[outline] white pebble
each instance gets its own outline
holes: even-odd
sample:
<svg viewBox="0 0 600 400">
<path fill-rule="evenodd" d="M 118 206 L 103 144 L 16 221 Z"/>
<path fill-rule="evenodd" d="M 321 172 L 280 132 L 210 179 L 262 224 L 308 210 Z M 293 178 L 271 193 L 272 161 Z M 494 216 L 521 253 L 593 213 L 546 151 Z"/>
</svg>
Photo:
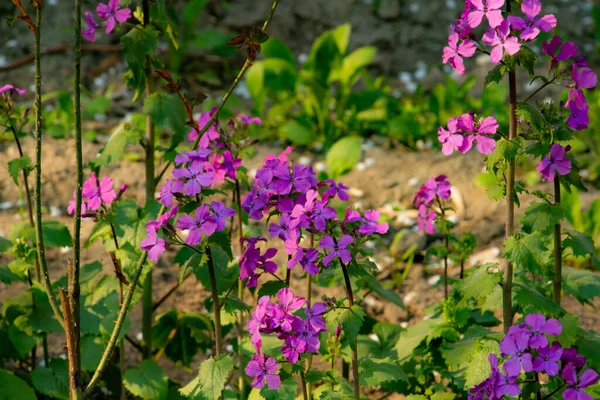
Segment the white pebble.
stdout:
<svg viewBox="0 0 600 400">
<path fill-rule="evenodd" d="M 441 277 L 440 275 L 434 275 L 428 279 L 428 283 L 432 286 L 434 286 L 440 281 Z"/>
<path fill-rule="evenodd" d="M 314 168 L 316 172 L 321 172 L 326 170 L 326 165 L 324 162 L 320 161 L 314 164 Z"/>
</svg>

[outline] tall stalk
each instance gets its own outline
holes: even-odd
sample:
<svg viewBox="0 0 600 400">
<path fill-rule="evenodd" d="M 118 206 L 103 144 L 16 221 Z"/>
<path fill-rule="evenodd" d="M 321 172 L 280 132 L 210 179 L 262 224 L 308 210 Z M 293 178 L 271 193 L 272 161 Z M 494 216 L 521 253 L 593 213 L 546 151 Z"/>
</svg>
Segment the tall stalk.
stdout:
<svg viewBox="0 0 600 400">
<path fill-rule="evenodd" d="M 445 248 L 446 250 L 444 254 L 444 298 L 448 300 L 448 264 L 449 242 L 449 235 L 450 234 L 446 233 L 445 238 Z"/>
<path fill-rule="evenodd" d="M 69 388 L 71 400 L 83 398 L 83 393 L 81 389 L 80 352 L 80 305 L 79 301 L 80 289 L 81 233 L 81 221 L 83 174 L 82 134 L 80 80 L 81 76 L 81 0 L 75 0 L 75 22 L 74 99 L 75 137 L 77 178 L 76 191 L 76 197 L 73 252 L 74 260 L 68 263 L 68 306 L 63 303 L 63 309 L 69 311 L 68 323 L 65 323 L 68 341 L 69 363 Z"/>
<path fill-rule="evenodd" d="M 560 221 L 554 226 L 554 267 L 553 290 L 553 300 L 560 305 L 561 300 L 562 278 L 562 254 L 561 231 L 561 224 Z M 554 179 L 554 187 L 555 205 L 560 207 L 561 197 L 561 188 L 559 175 L 556 172 Z"/>
<path fill-rule="evenodd" d="M 356 399 L 360 399 L 359 371 L 358 370 L 358 342 L 356 337 L 353 344 L 354 349 L 352 351 L 352 365 L 353 383 L 353 387 L 354 395 Z M 349 302 L 349 306 L 352 308 L 354 305 L 354 297 L 350 279 L 346 265 L 340 260 L 341 265 L 344 277 L 347 294 Z"/>
<path fill-rule="evenodd" d="M 245 391 L 245 372 L 243 368 L 244 360 L 242 345 L 244 334 L 244 313 L 241 309 L 238 314 L 238 333 L 237 337 L 238 349 L 238 355 L 240 366 L 240 375 L 238 381 L 238 387 L 240 395 L 243 398 Z M 239 246 L 240 261 L 244 251 L 244 246 L 242 241 L 243 235 L 242 205 L 240 184 L 238 179 L 236 178 L 234 196 L 236 204 Z M 238 296 L 243 302 L 244 296 L 244 283 L 242 280 L 238 280 Z M 233 224 L 231 224 L 231 229 L 233 229 Z"/>
<path fill-rule="evenodd" d="M 207 246 L 206 251 L 208 258 L 209 276 L 211 284 L 211 291 L 213 303 L 213 317 L 215 341 L 215 355 L 218 356 L 221 354 L 222 345 L 221 328 L 221 319 L 220 315 L 221 307 L 218 295 L 218 290 L 215 269 L 212 253 L 210 246 Z"/>
<path fill-rule="evenodd" d="M 34 201 L 35 199 L 36 231 L 36 248 L 38 261 L 42 278 L 43 285 L 48 297 L 50 305 L 60 325 L 64 328 L 64 321 L 55 295 L 52 289 L 45 252 L 42 224 L 41 187 L 42 161 L 42 99 L 41 101 L 42 79 L 40 54 L 41 40 L 41 27 L 42 5 L 41 1 L 34 2 L 36 13 L 36 28 L 34 34 L 34 49 L 35 77 L 35 110 L 36 115 L 35 132 L 36 145 L 35 184 Z"/>
<path fill-rule="evenodd" d="M 150 269 L 144 281 L 142 311 L 143 358 L 146 359 L 152 357 L 152 332 L 153 310 L 152 288 L 153 284 L 152 269 Z M 155 131 L 152 119 L 149 114 L 146 118 L 146 146 L 145 151 L 146 199 L 146 204 L 154 199 L 155 185 Z M 150 96 L 153 90 L 152 75 L 152 68 L 150 56 L 146 55 L 145 73 L 146 97 Z M 150 13 L 149 0 L 142 0 L 143 24 L 144 28 L 149 25 Z"/>
</svg>

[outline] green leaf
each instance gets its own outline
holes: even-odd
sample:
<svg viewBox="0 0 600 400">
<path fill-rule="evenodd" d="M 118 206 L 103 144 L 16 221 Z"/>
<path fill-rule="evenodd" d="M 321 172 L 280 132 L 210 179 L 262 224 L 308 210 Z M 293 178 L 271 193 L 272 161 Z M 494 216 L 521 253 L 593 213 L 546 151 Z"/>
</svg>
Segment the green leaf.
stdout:
<svg viewBox="0 0 600 400">
<path fill-rule="evenodd" d="M 190 399 L 197 400 L 209 400 L 218 399 L 223 391 L 224 387 L 229 375 L 233 369 L 233 359 L 229 356 L 219 356 L 204 361 L 201 365 L 197 377 L 179 391 L 181 394 Z"/>
<path fill-rule="evenodd" d="M 535 68 L 538 58 L 538 57 L 529 47 L 525 46 L 521 46 L 520 51 L 515 55 L 516 63 L 525 69 L 529 74 L 530 78 L 533 78 L 535 75 Z"/>
<path fill-rule="evenodd" d="M 143 360 L 140 364 L 138 369 L 128 369 L 125 373 L 123 379 L 123 383 L 126 389 L 131 393 L 136 396 L 151 400 L 166 400 L 168 397 L 168 377 L 157 363 L 152 360 Z"/>
<path fill-rule="evenodd" d="M 451 392 L 437 392 L 431 396 L 431 400 L 453 400 L 456 396 L 456 394 Z"/>
<path fill-rule="evenodd" d="M 42 338 L 37 333 L 36 334 L 28 323 L 27 316 L 22 315 L 15 319 L 13 323 L 8 330 L 8 335 L 14 347 L 22 357 L 25 357 L 31 350 Z"/>
<path fill-rule="evenodd" d="M 268 281 L 262 284 L 259 290 L 258 291 L 258 298 L 260 298 L 265 295 L 272 296 L 276 295 L 277 292 L 281 289 L 288 286 L 285 283 L 278 280 L 271 280 L 273 281 Z"/>
<path fill-rule="evenodd" d="M 302 146 L 306 146 L 311 144 L 315 142 L 316 138 L 314 131 L 307 127 L 296 121 L 292 120 L 281 125 L 279 129 L 279 137 L 289 140 L 293 144 Z"/>
<path fill-rule="evenodd" d="M 593 299 L 600 296 L 600 275 L 588 270 L 577 269 L 568 267 L 563 267 L 563 279 L 562 283 L 563 289 L 577 299 L 582 304 L 588 304 L 593 306 Z"/>
<path fill-rule="evenodd" d="M 2 236 L 0 236 L 0 253 L 3 253 L 12 248 L 12 242 L 8 239 Z"/>
<path fill-rule="evenodd" d="M 21 277 L 20 277 L 12 272 L 6 267 L 2 266 L 1 268 L 0 266 L 0 282 L 4 283 L 5 284 L 10 284 L 17 281 L 22 281 Z"/>
<path fill-rule="evenodd" d="M 376 55 L 376 48 L 371 46 L 366 46 L 357 49 L 343 59 L 341 71 L 339 77 L 343 85 L 349 87 L 353 82 L 357 74 L 365 67 L 372 63 Z"/>
<path fill-rule="evenodd" d="M 550 261 L 550 253 L 539 232 L 535 232 L 531 234 L 521 234 L 519 238 L 511 236 L 506 239 L 504 244 L 505 256 L 507 260 L 527 270 L 540 274 L 544 272 L 546 267 Z"/>
<path fill-rule="evenodd" d="M 100 337 L 98 336 L 86 335 L 81 338 L 81 366 L 84 370 L 89 371 L 95 371 L 101 359 L 104 350 L 104 346 Z"/>
<path fill-rule="evenodd" d="M 102 150 L 98 158 L 92 161 L 93 164 L 97 166 L 103 166 L 105 167 L 114 164 L 123 159 L 127 145 L 139 143 L 142 138 L 141 132 L 136 129 L 131 129 L 125 124 L 120 124 L 112 130 L 110 138 Z"/>
<path fill-rule="evenodd" d="M 467 365 L 465 372 L 465 388 L 471 388 L 483 381 L 490 375 L 491 369 L 488 358 L 491 353 L 499 354 L 497 342 L 492 342 L 496 344 L 489 346 L 481 346 L 479 350 L 471 356 L 471 358 Z"/>
<path fill-rule="evenodd" d="M 534 289 L 524 285 L 518 284 L 514 284 L 514 293 L 515 291 L 514 300 L 524 309 L 525 313 L 535 312 L 544 314 L 548 316 L 553 315 L 557 316 L 563 312 L 562 308 L 546 296 Z"/>
<path fill-rule="evenodd" d="M 327 153 L 326 162 L 327 169 L 332 178 L 335 179 L 353 169 L 354 166 L 360 161 L 361 155 L 361 138 L 357 136 L 349 136 L 341 139 L 336 142 Z"/>
<path fill-rule="evenodd" d="M 284 60 L 288 62 L 292 65 L 295 65 L 295 61 L 294 56 L 291 50 L 281 41 L 275 38 L 271 37 L 262 45 L 261 53 L 263 54 L 265 58 L 278 58 Z"/>
<path fill-rule="evenodd" d="M 519 119 L 525 122 L 531 124 L 535 128 L 541 130 L 547 128 L 549 124 L 546 118 L 534 105 L 527 103 L 522 103 L 518 105 L 516 112 Z"/>
<path fill-rule="evenodd" d="M 399 380 L 408 380 L 399 361 L 389 357 L 384 359 L 364 358 L 359 359 L 359 379 L 361 386 L 369 388 L 381 385 L 382 383 L 393 382 Z"/>
<path fill-rule="evenodd" d="M 137 26 L 121 38 L 121 43 L 123 47 L 123 54 L 130 70 L 126 73 L 125 78 L 128 86 L 135 92 L 133 102 L 138 99 L 145 89 L 145 70 L 146 56 L 156 49 L 158 42 L 159 33 L 151 24 L 145 27 Z"/>
<path fill-rule="evenodd" d="M 289 378 L 281 381 L 281 386 L 277 390 L 273 390 L 269 389 L 267 385 L 259 391 L 254 388 L 252 392 L 257 392 L 256 399 L 260 398 L 266 400 L 294 400 L 298 392 L 298 384 L 293 378 Z M 252 393 L 248 400 L 253 400 Z"/>
<path fill-rule="evenodd" d="M 568 313 L 559 319 L 560 324 L 562 325 L 562 329 L 561 333 L 558 338 L 559 343 L 565 348 L 573 346 L 577 340 L 577 337 L 580 329 L 579 326 L 579 319 L 571 314 Z"/>
<path fill-rule="evenodd" d="M 508 140 L 503 138 L 496 142 L 496 147 L 494 151 L 486 157 L 486 164 L 489 170 L 493 170 L 498 164 L 503 164 L 512 160 L 516 159 L 519 153 L 522 148 L 522 141 L 518 138 L 512 140 Z"/>
<path fill-rule="evenodd" d="M 576 344 L 579 354 L 585 356 L 587 360 L 587 366 L 594 369 L 598 370 L 600 367 L 600 352 L 597 350 L 600 349 L 600 334 L 592 330 L 588 331 L 580 329 L 578 339 Z"/>
<path fill-rule="evenodd" d="M 497 264 L 493 263 L 487 263 L 482 266 L 477 267 L 470 270 L 466 278 L 456 284 L 456 290 L 461 294 L 463 298 L 460 303 L 465 302 L 473 298 L 479 299 L 487 297 L 500 282 L 502 278 L 500 272 L 492 272 L 491 269 L 497 267 Z"/>
<path fill-rule="evenodd" d="M 150 116 L 152 120 L 158 127 L 171 129 L 174 133 L 178 134 L 182 139 L 187 130 L 185 123 L 187 119 L 186 111 L 180 100 L 176 94 L 165 94 L 160 92 L 156 92 L 145 98 L 143 111 Z"/>
<path fill-rule="evenodd" d="M 19 176 L 24 168 L 28 172 L 32 167 L 31 160 L 28 156 L 24 156 L 19 158 L 14 159 L 8 162 L 8 171 L 14 182 L 18 186 L 19 184 Z"/>
<path fill-rule="evenodd" d="M 69 400 L 69 385 L 68 381 L 69 377 L 68 370 L 68 361 L 60 359 L 52 359 L 49 363 L 49 367 L 36 368 L 31 374 L 32 383 L 38 392 L 50 397 L 62 400 Z"/>
<path fill-rule="evenodd" d="M 72 246 L 72 241 L 70 233 L 67 227 L 61 222 L 51 220 L 47 220 L 43 222 L 42 230 L 44 242 L 46 247 L 67 247 Z M 13 225 L 8 239 L 14 240 L 17 238 L 26 238 L 35 244 L 36 240 L 36 234 L 35 229 L 30 226 L 26 221 L 22 223 Z"/>
<path fill-rule="evenodd" d="M 564 214 L 560 204 L 552 204 L 545 202 L 531 202 L 521 220 L 522 224 L 532 230 L 538 231 L 544 231 L 554 227 L 554 225 L 560 223 L 564 216 Z"/>
<path fill-rule="evenodd" d="M 412 355 L 414 349 L 422 343 L 430 333 L 433 326 L 440 323 L 440 320 L 429 319 L 421 321 L 414 325 L 408 327 L 406 331 L 402 332 L 395 346 L 398 353 L 398 359 L 402 361 L 404 359 Z"/>
<path fill-rule="evenodd" d="M 589 256 L 593 265 L 598 268 L 600 268 L 600 258 L 597 250 L 591 237 L 581 232 L 571 230 L 567 230 L 566 233 L 568 237 L 562 241 L 564 250 L 568 248 L 571 250 L 571 254 L 575 257 L 582 257 L 586 258 Z"/>
<path fill-rule="evenodd" d="M 488 87 L 493 83 L 499 83 L 503 79 L 505 72 L 505 70 L 502 64 L 498 64 L 491 70 L 490 70 L 486 76 L 484 84 L 484 89 Z"/>
<path fill-rule="evenodd" d="M 0 370 L 0 399 L 5 400 L 38 400 L 34 391 L 24 380 L 14 375 L 11 371 L 4 370 Z"/>
<path fill-rule="evenodd" d="M 215 245 L 221 249 L 227 256 L 229 261 L 234 259 L 230 241 L 227 235 L 223 232 L 215 232 L 210 236 L 208 240 L 208 244 Z"/>
<path fill-rule="evenodd" d="M 371 277 L 371 279 L 364 279 L 363 281 L 368 289 L 375 293 L 379 296 L 384 300 L 389 302 L 399 307 L 404 309 L 405 306 L 401 298 L 395 290 L 385 288 L 381 282 L 375 277 Z"/>
</svg>

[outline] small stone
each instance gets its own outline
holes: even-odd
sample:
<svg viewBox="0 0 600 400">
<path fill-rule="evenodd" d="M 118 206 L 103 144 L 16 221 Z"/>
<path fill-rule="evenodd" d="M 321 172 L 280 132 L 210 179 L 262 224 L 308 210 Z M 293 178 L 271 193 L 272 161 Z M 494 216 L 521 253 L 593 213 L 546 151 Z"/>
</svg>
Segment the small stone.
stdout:
<svg viewBox="0 0 600 400">
<path fill-rule="evenodd" d="M 364 197 L 365 193 L 362 190 L 355 188 L 352 187 L 347 191 L 350 196 L 360 198 Z"/>
<path fill-rule="evenodd" d="M 428 279 L 428 283 L 432 286 L 434 286 L 440 281 L 441 277 L 440 275 L 434 275 Z"/>
</svg>

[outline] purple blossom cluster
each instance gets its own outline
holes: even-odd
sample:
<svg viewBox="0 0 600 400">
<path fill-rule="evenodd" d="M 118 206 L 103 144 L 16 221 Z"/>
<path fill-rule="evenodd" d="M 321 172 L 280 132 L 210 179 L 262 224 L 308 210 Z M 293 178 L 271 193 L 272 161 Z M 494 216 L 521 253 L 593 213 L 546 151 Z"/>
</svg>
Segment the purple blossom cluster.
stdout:
<svg viewBox="0 0 600 400">
<path fill-rule="evenodd" d="M 538 171 L 543 179 L 547 181 L 552 181 L 556 173 L 560 175 L 567 175 L 571 171 L 572 165 L 571 160 L 565 154 L 570 150 L 571 146 L 564 147 L 559 144 L 553 144 L 551 147 L 549 156 L 543 157 L 537 166 L 536 170 Z"/>
<path fill-rule="evenodd" d="M 108 34 L 114 30 L 117 23 L 125 23 L 132 15 L 130 8 L 121 8 L 120 4 L 120 0 L 109 0 L 108 4 L 98 3 L 96 10 L 97 17 L 105 22 L 105 33 Z M 96 32 L 98 25 L 94 19 L 94 15 L 89 10 L 84 12 L 85 21 L 87 24 L 87 28 L 82 30 L 82 35 L 84 39 L 90 42 L 95 42 L 96 38 Z"/>
<path fill-rule="evenodd" d="M 471 58 L 478 50 L 490 55 L 491 62 L 498 65 L 504 58 L 505 54 L 516 55 L 525 44 L 537 38 L 541 31 L 549 32 L 557 26 L 557 18 L 551 14 L 541 15 L 542 5 L 540 0 L 523 0 L 520 5 L 523 16 L 511 15 L 504 18 L 502 11 L 505 0 L 465 0 L 465 7 L 459 18 L 451 27 L 448 44 L 443 51 L 443 64 L 449 64 L 458 74 L 464 74 L 465 70 L 463 58 Z M 577 46 L 571 42 L 563 43 L 559 36 L 554 36 L 549 42 L 543 41 L 542 52 L 550 57 L 549 70 L 557 70 L 560 62 L 571 62 L 562 75 L 571 76 L 570 80 L 563 82 L 565 86 L 570 88 L 569 98 L 564 107 L 569 109 L 569 117 L 566 123 L 574 130 L 585 130 L 589 124 L 589 108 L 582 89 L 593 89 L 597 83 L 597 76 L 588 66 L 582 54 L 579 54 Z M 444 154 L 450 154 L 461 146 L 460 139 L 454 136 L 457 122 L 449 122 L 448 130 L 440 133 L 440 142 L 444 143 Z M 476 45 L 480 42 L 478 37 L 472 30 L 481 25 L 485 18 L 489 26 L 481 37 L 481 42 L 491 47 L 491 51 Z"/>
<path fill-rule="evenodd" d="M 270 389 L 277 389 L 281 383 L 278 373 L 278 364 L 276 360 L 261 353 L 263 334 L 272 334 L 282 341 L 281 353 L 290 364 L 296 364 L 303 353 L 317 353 L 320 347 L 319 333 L 327 330 L 323 316 L 328 310 L 324 303 L 317 303 L 311 304 L 301 297 L 295 296 L 289 288 L 281 288 L 277 294 L 277 302 L 272 301 L 271 296 L 264 296 L 259 299 L 258 304 L 248 323 L 248 330 L 251 335 L 251 342 L 254 346 L 257 353 L 248 364 L 245 370 L 248 375 L 254 378 L 251 386 L 261 389 L 264 385 L 265 381 Z M 305 318 L 295 315 L 303 308 Z"/>
<path fill-rule="evenodd" d="M 530 314 L 525 317 L 524 323 L 512 326 L 507 334 L 500 343 L 501 356 L 504 361 L 502 365 L 502 373 L 496 354 L 490 354 L 489 359 L 491 370 L 490 376 L 470 390 L 469 400 L 497 400 L 502 399 L 506 396 L 518 396 L 521 392 L 522 374 L 534 374 L 543 373 L 548 375 L 551 380 L 562 380 L 565 388 L 561 396 L 566 400 L 592 400 L 591 396 L 583 390 L 598 381 L 598 373 L 591 369 L 584 370 L 586 359 L 573 348 L 563 348 L 558 341 L 550 341 L 551 337 L 556 337 L 562 333 L 562 327 L 558 320 L 553 318 L 547 319 L 543 314 Z"/>
<path fill-rule="evenodd" d="M 442 146 L 442 153 L 445 155 L 450 155 L 455 151 L 459 151 L 463 154 L 467 153 L 473 146 L 474 141 L 478 151 L 482 154 L 486 155 L 492 153 L 496 146 L 495 140 L 488 136 L 496 134 L 499 125 L 496 119 L 490 116 L 481 120 L 477 119 L 474 113 L 470 112 L 449 120 L 446 129 L 441 126 L 438 130 L 438 139 Z"/>
<path fill-rule="evenodd" d="M 96 211 L 103 207 L 110 206 L 113 202 L 122 192 L 124 192 L 127 186 L 123 184 L 119 195 L 113 189 L 114 183 L 112 178 L 108 177 L 98 178 L 94 172 L 93 175 L 84 182 L 82 190 L 82 200 L 81 214 L 84 215 L 92 211 Z M 67 210 L 68 214 L 74 215 L 76 207 L 76 192 L 74 191 L 72 200 L 70 200 Z"/>
<path fill-rule="evenodd" d="M 433 234 L 435 231 L 434 222 L 438 214 L 434 207 L 439 204 L 443 200 L 448 200 L 451 195 L 451 185 L 446 176 L 444 175 L 440 175 L 435 178 L 430 179 L 424 183 L 415 196 L 413 200 L 413 205 L 417 208 L 418 212 L 417 218 L 419 231 L 424 231 L 428 234 Z"/>
</svg>

